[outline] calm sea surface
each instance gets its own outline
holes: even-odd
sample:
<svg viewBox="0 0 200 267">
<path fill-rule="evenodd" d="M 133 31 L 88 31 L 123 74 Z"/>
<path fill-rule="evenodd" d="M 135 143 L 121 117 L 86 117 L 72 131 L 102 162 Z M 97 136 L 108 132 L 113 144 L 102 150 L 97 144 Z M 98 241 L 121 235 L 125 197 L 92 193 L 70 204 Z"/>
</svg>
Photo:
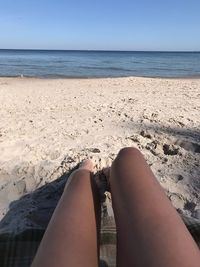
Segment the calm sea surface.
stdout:
<svg viewBox="0 0 200 267">
<path fill-rule="evenodd" d="M 200 52 L 131 52 L 109 51 L 63 51 L 31 50 L 0 50 L 0 76 L 14 76 L 43 77 L 112 77 L 135 76 L 160 77 L 200 77 Z"/>
</svg>

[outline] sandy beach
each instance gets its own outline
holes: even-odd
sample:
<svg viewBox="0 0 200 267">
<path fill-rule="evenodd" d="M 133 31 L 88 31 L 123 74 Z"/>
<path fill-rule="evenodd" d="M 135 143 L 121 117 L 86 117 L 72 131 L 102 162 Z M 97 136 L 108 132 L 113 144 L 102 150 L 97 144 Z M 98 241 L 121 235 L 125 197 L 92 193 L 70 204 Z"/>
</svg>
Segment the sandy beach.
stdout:
<svg viewBox="0 0 200 267">
<path fill-rule="evenodd" d="M 0 78 L 0 197 L 0 224 L 1 232 L 13 231 L 18 232 L 27 227 L 39 227 L 40 223 L 34 216 L 34 212 L 42 201 L 44 209 L 48 204 L 49 188 L 43 190 L 41 194 L 33 200 L 30 195 L 37 189 L 52 183 L 55 189 L 59 184 L 54 181 L 75 167 L 81 161 L 86 158 L 92 158 L 96 165 L 96 171 L 110 165 L 119 150 L 126 146 L 133 146 L 140 149 L 175 207 L 184 214 L 200 218 L 200 204 L 199 200 L 200 184 L 199 176 L 200 156 L 200 79 L 161 79 L 129 77 L 129 78 L 87 79 L 44 79 L 22 78 Z M 26 194 L 30 197 L 23 198 Z"/>
</svg>

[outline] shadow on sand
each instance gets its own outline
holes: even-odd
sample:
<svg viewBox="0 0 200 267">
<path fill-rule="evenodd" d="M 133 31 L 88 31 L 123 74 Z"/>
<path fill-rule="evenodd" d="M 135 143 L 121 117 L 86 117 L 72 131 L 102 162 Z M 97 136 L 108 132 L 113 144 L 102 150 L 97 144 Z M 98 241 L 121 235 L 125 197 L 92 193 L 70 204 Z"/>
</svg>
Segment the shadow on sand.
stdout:
<svg viewBox="0 0 200 267">
<path fill-rule="evenodd" d="M 71 172 L 70 173 L 66 173 L 56 180 L 43 186 L 39 188 L 33 192 L 25 195 L 18 200 L 12 202 L 9 207 L 9 210 L 5 216 L 0 223 L 1 234 L 0 237 L 0 266 L 22 266 L 20 267 L 30 266 L 30 265 L 45 231 L 48 224 L 56 206 L 61 196 L 66 182 Z M 13 227 L 8 225 L 12 222 L 15 226 L 14 225 L 15 232 L 10 232 L 9 228 Z"/>
</svg>

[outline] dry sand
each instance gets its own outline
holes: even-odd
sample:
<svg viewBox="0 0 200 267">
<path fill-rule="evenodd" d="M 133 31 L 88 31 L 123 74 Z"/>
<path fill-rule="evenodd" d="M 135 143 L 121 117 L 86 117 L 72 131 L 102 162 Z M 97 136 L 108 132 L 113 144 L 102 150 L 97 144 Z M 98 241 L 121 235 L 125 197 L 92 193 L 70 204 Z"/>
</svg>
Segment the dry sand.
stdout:
<svg viewBox="0 0 200 267">
<path fill-rule="evenodd" d="M 200 204 L 199 200 L 200 184 L 200 130 L 200 79 L 159 79 L 130 77 L 130 78 L 88 79 L 54 79 L 0 78 L 0 221 L 0 233 L 12 231 L 19 232 L 26 228 L 40 228 L 46 223 L 45 210 L 52 211 L 59 198 L 64 181 L 63 174 L 67 173 L 83 159 L 89 157 L 96 161 L 96 169 L 100 169 L 104 166 L 109 165 L 122 147 L 129 146 L 137 147 L 141 150 L 175 207 L 187 215 L 200 217 Z M 58 181 L 55 180 L 62 176 Z"/>
</svg>

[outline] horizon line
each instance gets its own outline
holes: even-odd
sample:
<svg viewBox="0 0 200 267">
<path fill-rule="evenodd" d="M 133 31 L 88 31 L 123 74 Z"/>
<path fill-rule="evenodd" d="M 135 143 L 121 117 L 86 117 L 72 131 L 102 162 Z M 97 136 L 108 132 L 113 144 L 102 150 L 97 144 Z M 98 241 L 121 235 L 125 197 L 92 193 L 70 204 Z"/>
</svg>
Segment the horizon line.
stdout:
<svg viewBox="0 0 200 267">
<path fill-rule="evenodd" d="M 199 53 L 200 51 L 200 50 L 120 50 L 116 49 L 112 50 L 110 49 L 106 50 L 102 49 L 47 49 L 41 48 L 43 49 L 37 48 L 0 48 L 0 50 L 4 50 L 23 51 L 62 51 L 87 52 L 169 52 L 176 53 L 180 52 L 191 53 Z"/>
</svg>

